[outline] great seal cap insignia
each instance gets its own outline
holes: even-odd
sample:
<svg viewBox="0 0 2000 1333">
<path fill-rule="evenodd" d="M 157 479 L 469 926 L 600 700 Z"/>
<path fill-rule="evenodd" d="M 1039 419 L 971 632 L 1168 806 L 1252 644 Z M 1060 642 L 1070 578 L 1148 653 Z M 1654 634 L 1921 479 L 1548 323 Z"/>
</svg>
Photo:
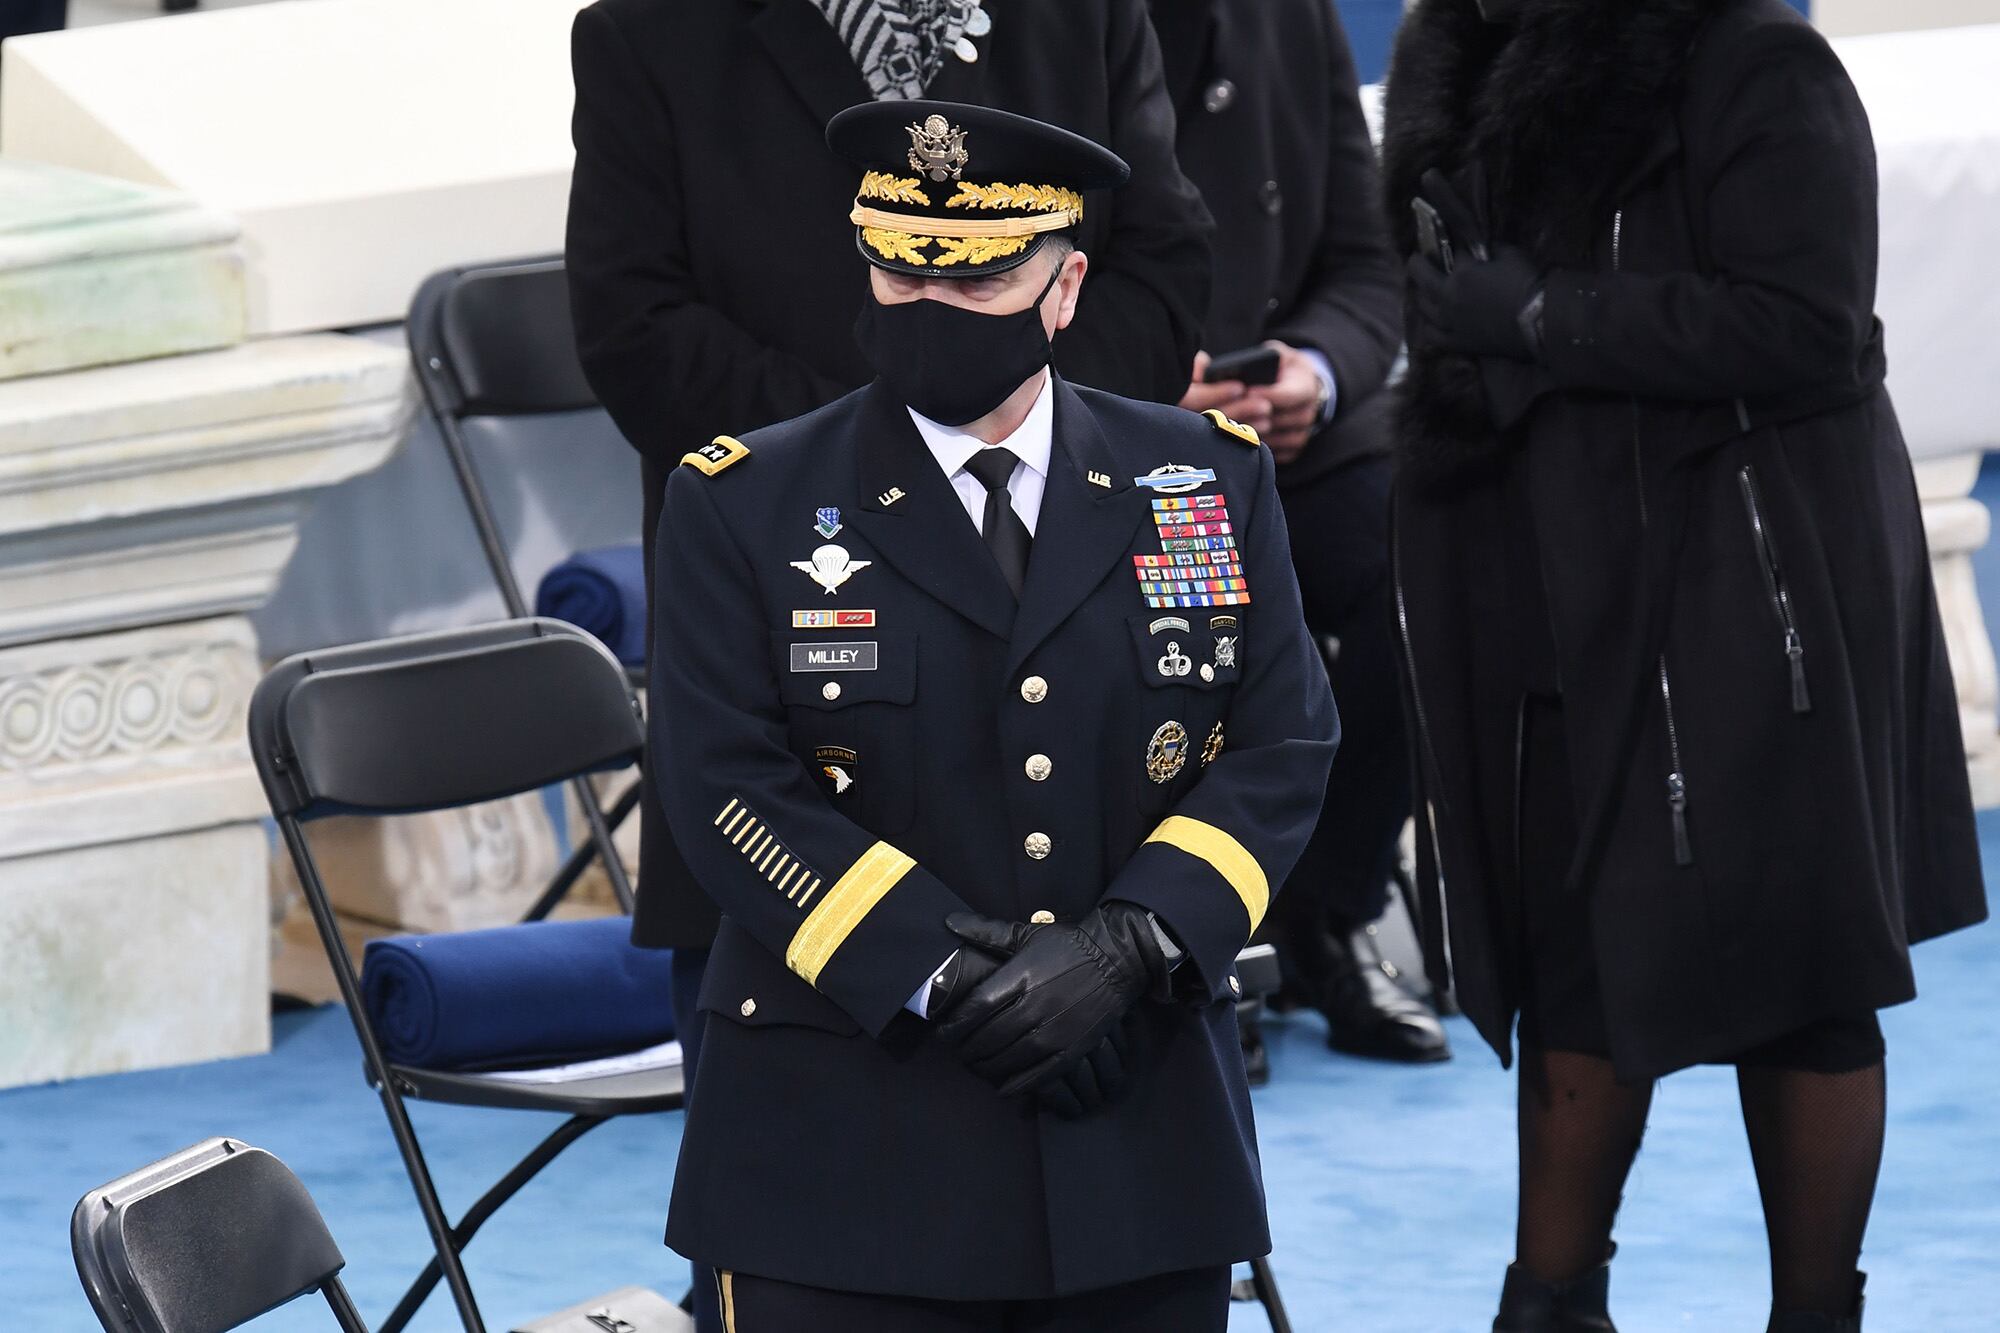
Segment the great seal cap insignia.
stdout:
<svg viewBox="0 0 2000 1333">
<path fill-rule="evenodd" d="M 933 181 L 957 180 L 971 159 L 965 145 L 966 131 L 953 126 L 943 115 L 928 116 L 922 123 L 908 125 L 911 142 L 908 158 L 910 168 L 926 173 Z"/>
</svg>

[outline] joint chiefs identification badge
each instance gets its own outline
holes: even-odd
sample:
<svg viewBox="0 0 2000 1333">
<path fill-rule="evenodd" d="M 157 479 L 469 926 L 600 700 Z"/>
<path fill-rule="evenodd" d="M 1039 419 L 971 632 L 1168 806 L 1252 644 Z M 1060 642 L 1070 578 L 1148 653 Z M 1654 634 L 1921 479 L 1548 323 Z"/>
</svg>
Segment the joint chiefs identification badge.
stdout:
<svg viewBox="0 0 2000 1333">
<path fill-rule="evenodd" d="M 1149 779 L 1157 785 L 1169 782 L 1181 772 L 1188 758 L 1189 738 L 1184 726 L 1178 721 L 1169 721 L 1158 728 L 1149 742 L 1146 757 L 1146 769 Z"/>
<path fill-rule="evenodd" d="M 858 777 L 858 753 L 849 747 L 823 746 L 814 750 L 814 762 L 819 774 L 834 796 L 844 796 L 851 790 Z"/>
</svg>

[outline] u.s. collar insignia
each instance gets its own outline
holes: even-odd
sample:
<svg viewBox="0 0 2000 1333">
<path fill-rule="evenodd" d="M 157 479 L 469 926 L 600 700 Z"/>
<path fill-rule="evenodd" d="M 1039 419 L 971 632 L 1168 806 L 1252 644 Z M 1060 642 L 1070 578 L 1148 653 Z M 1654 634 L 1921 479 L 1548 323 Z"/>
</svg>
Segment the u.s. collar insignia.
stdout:
<svg viewBox="0 0 2000 1333">
<path fill-rule="evenodd" d="M 1107 474 L 1093 470 L 1087 473 L 1087 479 L 1090 484 L 1103 488 L 1110 488 L 1112 484 L 1111 478 Z"/>
<path fill-rule="evenodd" d="M 824 538 L 831 540 L 844 528 L 841 522 L 841 512 L 838 507 L 821 507 L 816 510 L 815 530 Z"/>
<path fill-rule="evenodd" d="M 1179 721 L 1169 721 L 1160 726 L 1149 741 L 1146 757 L 1146 772 L 1151 781 L 1157 784 L 1166 784 L 1182 771 L 1188 756 L 1188 734 Z"/>
<path fill-rule="evenodd" d="M 891 487 L 889 490 L 879 495 L 878 500 L 885 508 L 906 497 L 905 492 L 899 487 Z"/>
<path fill-rule="evenodd" d="M 907 128 L 912 140 L 907 159 L 911 168 L 928 174 L 933 181 L 958 180 L 970 159 L 965 144 L 967 131 L 951 125 L 943 115 L 932 115 L 920 124 L 911 124 Z"/>
<path fill-rule="evenodd" d="M 870 566 L 872 561 L 854 561 L 845 547 L 828 544 L 815 550 L 810 560 L 789 562 L 792 567 L 806 574 L 822 587 L 828 595 L 833 595 L 854 574 Z"/>
<path fill-rule="evenodd" d="M 1201 486 L 1217 481 L 1216 475 L 1212 470 L 1198 469 L 1188 465 L 1166 464 L 1143 476 L 1133 478 L 1136 485 L 1150 488 L 1161 493 L 1180 493 L 1196 490 Z"/>
</svg>

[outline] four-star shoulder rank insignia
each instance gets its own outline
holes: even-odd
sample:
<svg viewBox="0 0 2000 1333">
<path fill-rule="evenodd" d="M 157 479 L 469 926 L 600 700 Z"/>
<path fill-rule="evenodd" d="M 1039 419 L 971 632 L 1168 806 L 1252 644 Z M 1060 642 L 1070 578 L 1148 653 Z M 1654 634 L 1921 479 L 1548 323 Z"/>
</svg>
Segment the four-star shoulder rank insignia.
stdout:
<svg viewBox="0 0 2000 1333">
<path fill-rule="evenodd" d="M 681 462 L 694 467 L 706 475 L 715 476 L 749 456 L 750 450 L 735 438 L 726 435 L 716 437 L 712 443 L 685 454 Z"/>
<path fill-rule="evenodd" d="M 1218 430 L 1235 438 L 1249 446 L 1261 446 L 1261 437 L 1253 427 L 1235 421 L 1218 409 L 1211 409 L 1203 413 L 1215 426 Z"/>
</svg>

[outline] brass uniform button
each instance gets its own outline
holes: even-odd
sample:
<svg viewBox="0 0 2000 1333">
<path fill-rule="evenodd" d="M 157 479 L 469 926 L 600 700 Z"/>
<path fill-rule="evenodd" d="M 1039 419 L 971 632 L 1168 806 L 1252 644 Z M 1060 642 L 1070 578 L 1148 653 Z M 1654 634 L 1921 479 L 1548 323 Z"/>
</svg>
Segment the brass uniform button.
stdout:
<svg viewBox="0 0 2000 1333">
<path fill-rule="evenodd" d="M 1041 703 L 1046 697 L 1048 690 L 1048 682 L 1040 676 L 1031 676 L 1024 680 L 1019 688 L 1022 699 L 1031 704 Z"/>
<path fill-rule="evenodd" d="M 754 998 L 746 998 L 740 1006 L 739 1013 L 745 1018 L 753 1017 L 757 1009 L 757 1004 Z"/>
<path fill-rule="evenodd" d="M 1050 856 L 1053 846 L 1052 841 L 1048 835 L 1040 832 L 1033 832 L 1024 839 L 1024 849 L 1028 857 L 1035 860 L 1042 860 Z"/>
<path fill-rule="evenodd" d="M 1030 924 L 1041 925 L 1055 924 L 1056 920 L 1055 914 L 1044 909 L 1034 912 L 1030 918 Z"/>
<path fill-rule="evenodd" d="M 1046 755 L 1037 754 L 1029 757 L 1025 765 L 1025 772 L 1029 779 L 1036 782 L 1045 782 L 1052 773 L 1052 760 Z"/>
<path fill-rule="evenodd" d="M 830 702 L 836 700 L 841 696 L 842 688 L 838 682 L 830 681 L 823 686 L 822 692 L 823 698 Z"/>
</svg>

